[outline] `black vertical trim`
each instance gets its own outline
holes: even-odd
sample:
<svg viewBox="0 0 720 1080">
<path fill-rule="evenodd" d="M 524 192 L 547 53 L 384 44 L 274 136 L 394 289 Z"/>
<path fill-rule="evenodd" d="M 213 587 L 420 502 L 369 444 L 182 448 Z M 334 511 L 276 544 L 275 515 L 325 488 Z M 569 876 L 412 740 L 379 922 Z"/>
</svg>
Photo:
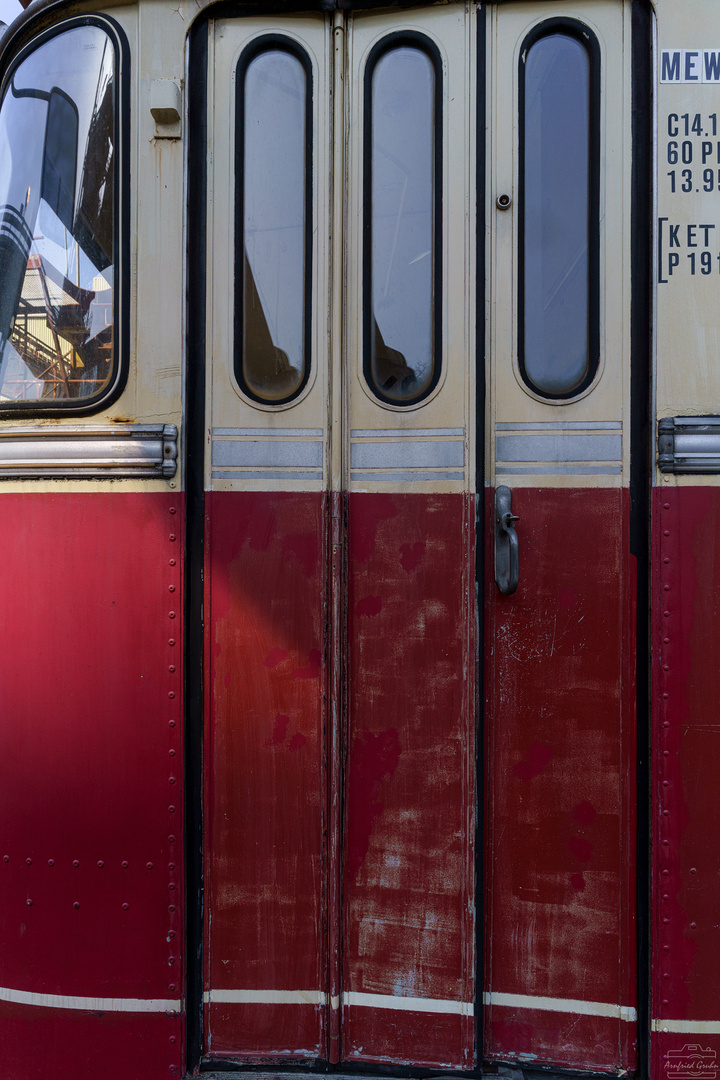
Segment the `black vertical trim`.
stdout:
<svg viewBox="0 0 720 1080">
<path fill-rule="evenodd" d="M 486 196 L 486 86 L 487 8 L 483 5 L 478 7 L 477 44 L 476 136 L 476 323 L 475 350 L 476 420 L 476 614 L 477 640 L 476 675 L 476 811 L 475 856 L 476 977 L 475 1018 L 476 1062 L 483 1061 L 484 918 L 484 876 L 485 826 L 484 814 L 485 742 L 484 703 L 485 698 L 484 673 L 485 637 L 484 614 L 484 577 L 486 521 L 485 516 L 485 436 L 486 402 L 485 367 L 486 223 L 485 218 Z"/>
<path fill-rule="evenodd" d="M 649 610 L 651 461 L 652 297 L 653 176 L 653 106 L 652 11 L 648 0 L 632 0 L 632 23 L 631 331 L 631 405 L 630 548 L 637 561 L 637 644 L 636 667 L 637 695 L 637 902 L 638 1036 L 639 1072 L 642 1079 L 649 1076 L 650 1018 L 650 828 L 650 625 Z"/>
<path fill-rule="evenodd" d="M 190 36 L 188 79 L 188 119 L 187 294 L 187 366 L 185 396 L 186 557 L 185 570 L 185 686 L 186 880 L 187 944 L 186 997 L 186 1069 L 190 1074 L 199 1064 L 202 1052 L 203 1021 L 203 817 L 202 813 L 203 683 L 204 436 L 207 199 L 206 190 L 208 21 L 203 21 L 194 27 Z"/>
</svg>

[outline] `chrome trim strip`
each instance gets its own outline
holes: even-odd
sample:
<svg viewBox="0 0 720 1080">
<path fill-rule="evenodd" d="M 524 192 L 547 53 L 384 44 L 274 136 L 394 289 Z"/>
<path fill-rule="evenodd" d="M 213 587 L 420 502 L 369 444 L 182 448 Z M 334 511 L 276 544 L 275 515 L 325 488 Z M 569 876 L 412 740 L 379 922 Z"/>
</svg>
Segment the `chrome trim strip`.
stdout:
<svg viewBox="0 0 720 1080">
<path fill-rule="evenodd" d="M 464 428 L 426 428 L 424 429 L 396 429 L 380 430 L 358 429 L 351 430 L 352 439 L 378 438 L 429 437 L 449 438 L 454 437 L 464 437 L 465 433 Z"/>
<path fill-rule="evenodd" d="M 409 439 L 399 440 L 386 438 L 381 441 L 355 442 L 351 445 L 351 469 L 381 468 L 402 469 L 464 467 L 464 441 L 428 440 Z"/>
<path fill-rule="evenodd" d="M 244 440 L 213 439 L 212 450 L 212 467 L 228 467 L 311 467 L 322 468 L 323 460 L 323 446 L 319 440 L 303 441 L 296 439 L 266 439 L 266 437 Z"/>
<path fill-rule="evenodd" d="M 534 466 L 517 465 L 497 466 L 495 470 L 496 475 L 619 475 L 623 468 L 619 465 L 600 465 L 596 466 L 574 465 L 553 465 L 549 464 Z"/>
<path fill-rule="evenodd" d="M 496 431 L 513 430 L 519 431 L 532 430 L 544 431 L 557 430 L 585 430 L 589 431 L 604 430 L 622 430 L 622 421 L 584 422 L 583 421 L 535 421 L 514 423 L 496 422 Z"/>
<path fill-rule="evenodd" d="M 500 462 L 577 462 L 622 461 L 622 436 L 618 434 L 597 434 L 593 433 L 575 434 L 558 432 L 538 435 L 533 434 L 501 435 L 496 436 L 496 459 Z"/>
<path fill-rule="evenodd" d="M 423 471 L 411 472 L 398 470 L 390 472 L 378 471 L 372 471 L 368 472 L 356 471 L 351 472 L 351 482 L 409 482 L 446 481 L 463 481 L 465 477 L 464 472 L 450 471 L 442 469 L 435 471 Z"/>
<path fill-rule="evenodd" d="M 658 422 L 658 467 L 662 473 L 687 474 L 705 474 L 720 473 L 720 416 L 698 416 L 662 418 Z"/>
<path fill-rule="evenodd" d="M 302 469 L 294 470 L 290 469 L 284 470 L 262 469 L 264 470 L 213 469 L 211 474 L 213 479 L 252 480 L 322 480 L 322 470 Z"/>
<path fill-rule="evenodd" d="M 95 425 L 53 424 L 0 427 L 0 478 L 137 478 L 171 478 L 176 474 L 178 430 L 174 425 L 127 424 Z"/>
</svg>

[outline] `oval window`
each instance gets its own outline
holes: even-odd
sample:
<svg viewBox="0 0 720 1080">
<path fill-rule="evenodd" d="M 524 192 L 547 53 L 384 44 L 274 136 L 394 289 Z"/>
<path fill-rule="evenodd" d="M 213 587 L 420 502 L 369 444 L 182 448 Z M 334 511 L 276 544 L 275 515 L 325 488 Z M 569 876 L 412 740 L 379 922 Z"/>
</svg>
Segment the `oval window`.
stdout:
<svg viewBox="0 0 720 1080">
<path fill-rule="evenodd" d="M 286 39 L 262 38 L 245 51 L 238 64 L 238 107 L 236 196 L 237 213 L 235 278 L 236 300 L 235 371 L 240 386 L 251 399 L 269 405 L 285 404 L 298 395 L 308 380 L 310 366 L 311 284 L 311 108 L 310 65 L 307 56 Z"/>
<path fill-rule="evenodd" d="M 16 66 L 6 81 L 0 116 L 0 408 L 76 408 L 105 398 L 117 381 L 116 326 L 116 157 L 115 48 L 109 35 L 98 25 L 83 25 L 61 32 L 37 47 Z"/>
<path fill-rule="evenodd" d="M 599 362 L 598 311 L 598 181 L 590 162 L 597 160 L 594 144 L 597 130 L 596 99 L 592 86 L 597 75 L 596 61 L 586 44 L 588 38 L 562 28 L 545 30 L 521 51 L 521 182 L 519 354 L 521 375 L 532 390 L 548 398 L 572 397 L 587 387 L 594 377 Z"/>
<path fill-rule="evenodd" d="M 373 392 L 382 402 L 410 406 L 431 392 L 440 375 L 441 335 L 441 175 L 441 64 L 435 45 L 418 34 L 402 33 L 383 40 L 370 55 L 365 78 L 364 289 L 363 309 L 365 378 Z"/>
</svg>

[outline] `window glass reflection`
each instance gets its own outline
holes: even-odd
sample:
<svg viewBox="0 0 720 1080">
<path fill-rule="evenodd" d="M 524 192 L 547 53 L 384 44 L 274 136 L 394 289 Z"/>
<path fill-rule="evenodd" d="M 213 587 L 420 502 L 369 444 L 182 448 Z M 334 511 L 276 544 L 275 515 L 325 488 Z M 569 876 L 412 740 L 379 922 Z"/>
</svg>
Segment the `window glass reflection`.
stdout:
<svg viewBox="0 0 720 1080">
<path fill-rule="evenodd" d="M 551 395 L 568 394 L 582 383 L 590 369 L 590 291 L 589 286 L 590 178 L 589 174 L 590 62 L 586 48 L 575 38 L 558 32 L 541 38 L 530 47 L 525 65 L 524 158 L 524 362 L 526 377 L 535 389 Z"/>
<path fill-rule="evenodd" d="M 253 58 L 244 75 L 242 173 L 243 199 L 242 324 L 239 382 L 252 396 L 273 405 L 289 399 L 301 388 L 306 374 L 307 302 L 306 201 L 307 195 L 306 140 L 307 75 L 298 57 L 282 49 L 268 49 Z"/>
<path fill-rule="evenodd" d="M 0 403 L 53 402 L 97 396 L 108 384 L 114 372 L 114 91 L 114 50 L 108 35 L 98 27 L 86 25 L 60 33 L 32 52 L 15 70 L 7 86 L 0 111 Z"/>
<path fill-rule="evenodd" d="M 368 335 L 371 383 L 384 399 L 406 404 L 420 397 L 428 388 L 434 375 L 435 329 L 434 277 L 435 273 L 435 69 L 429 56 L 421 49 L 404 45 L 383 53 L 372 69 L 370 130 L 371 182 L 371 253 L 370 266 L 372 310 Z"/>
</svg>

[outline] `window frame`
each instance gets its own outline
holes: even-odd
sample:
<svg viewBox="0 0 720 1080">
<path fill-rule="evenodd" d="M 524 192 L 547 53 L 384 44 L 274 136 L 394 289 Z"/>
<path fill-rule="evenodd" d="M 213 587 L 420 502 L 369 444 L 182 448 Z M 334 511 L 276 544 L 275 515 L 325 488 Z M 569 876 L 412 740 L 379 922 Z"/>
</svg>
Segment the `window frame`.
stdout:
<svg viewBox="0 0 720 1080">
<path fill-rule="evenodd" d="M 96 413 L 114 403 L 126 388 L 129 370 L 130 290 L 130 254 L 129 247 L 130 225 L 130 50 L 126 35 L 118 23 L 108 15 L 95 14 L 71 16 L 47 29 L 26 37 L 33 29 L 22 27 L 23 42 L 8 59 L 7 52 L 13 44 L 3 42 L 2 77 L 0 84 L 0 108 L 4 101 L 12 78 L 22 62 L 40 47 L 57 36 L 80 27 L 95 26 L 105 31 L 113 47 L 115 65 L 113 83 L 114 136 L 116 150 L 113 163 L 114 197 L 113 243 L 114 247 L 113 280 L 113 373 L 107 385 L 97 393 L 86 398 L 62 399 L 37 399 L 12 402 L 0 402 L 0 420 L 33 417 L 80 417 Z"/>
<path fill-rule="evenodd" d="M 557 404 L 569 402 L 585 394 L 595 381 L 601 367 L 600 344 L 600 213 L 601 83 L 601 52 L 597 38 L 590 27 L 578 20 L 565 17 L 553 17 L 536 24 L 524 38 L 519 51 L 518 68 L 518 234 L 517 261 L 517 363 L 521 381 L 530 393 L 540 399 Z M 554 393 L 535 385 L 527 373 L 525 361 L 525 227 L 526 213 L 525 196 L 526 62 L 531 49 L 539 40 L 557 34 L 563 34 L 578 41 L 588 55 L 589 76 L 588 83 L 588 368 L 582 379 L 568 391 Z"/>
<path fill-rule="evenodd" d="M 443 205 L 444 89 L 442 56 L 435 42 L 421 31 L 406 29 L 389 33 L 376 42 L 368 55 L 363 74 L 362 139 L 362 296 L 361 310 L 363 374 L 366 386 L 374 400 L 395 409 L 407 409 L 419 406 L 434 393 L 443 373 L 443 298 L 444 277 L 443 254 Z M 432 65 L 434 76 L 433 99 L 434 116 L 433 175 L 433 329 L 432 333 L 433 369 L 429 382 L 421 392 L 402 400 L 385 394 L 374 378 L 372 368 L 374 334 L 373 330 L 372 237 L 372 178 L 372 84 L 375 67 L 385 55 L 403 46 L 413 48 L 424 53 Z"/>
</svg>

